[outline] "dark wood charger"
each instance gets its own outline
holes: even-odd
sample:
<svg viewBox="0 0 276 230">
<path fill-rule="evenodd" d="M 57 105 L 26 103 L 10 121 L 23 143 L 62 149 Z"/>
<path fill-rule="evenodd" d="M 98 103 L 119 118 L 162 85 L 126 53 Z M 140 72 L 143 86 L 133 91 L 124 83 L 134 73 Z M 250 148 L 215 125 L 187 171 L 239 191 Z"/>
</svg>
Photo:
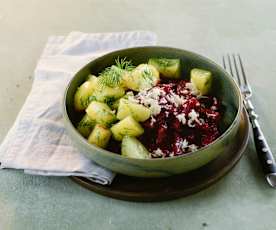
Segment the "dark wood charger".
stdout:
<svg viewBox="0 0 276 230">
<path fill-rule="evenodd" d="M 145 202 L 152 202 L 169 200 L 182 197 L 193 194 L 202 190 L 203 189 L 208 187 L 216 182 L 228 173 L 236 164 L 240 160 L 247 145 L 249 134 L 249 120 L 246 111 L 244 111 L 242 117 L 238 134 L 240 138 L 238 143 L 228 152 L 226 152 L 221 156 L 204 166 L 198 169 L 182 174 L 164 178 L 140 178 L 127 176 L 119 174 L 116 176 L 113 182 L 110 186 L 105 186 L 94 183 L 82 177 L 71 177 L 73 181 L 90 190 L 99 194 L 117 199 L 130 201 Z"/>
</svg>

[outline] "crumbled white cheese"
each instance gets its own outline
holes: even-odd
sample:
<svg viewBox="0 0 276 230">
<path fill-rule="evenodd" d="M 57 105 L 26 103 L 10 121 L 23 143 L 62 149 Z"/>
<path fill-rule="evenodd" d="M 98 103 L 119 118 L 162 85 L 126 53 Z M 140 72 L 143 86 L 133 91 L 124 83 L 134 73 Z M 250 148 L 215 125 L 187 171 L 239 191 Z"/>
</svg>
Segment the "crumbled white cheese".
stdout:
<svg viewBox="0 0 276 230">
<path fill-rule="evenodd" d="M 190 151 L 192 151 L 192 152 L 197 150 L 198 148 L 198 146 L 194 144 L 192 144 L 188 146 Z"/>
<path fill-rule="evenodd" d="M 185 114 L 181 113 L 183 114 L 179 114 L 175 117 L 184 125 L 186 124 L 186 119 Z"/>
<path fill-rule="evenodd" d="M 199 92 L 195 86 L 192 82 L 188 82 L 187 84 L 186 82 L 186 86 L 185 84 L 186 88 L 188 88 L 191 92 L 191 94 L 195 95 L 199 95 Z"/>
<path fill-rule="evenodd" d="M 188 146 L 189 144 L 187 140 L 185 138 L 180 144 L 180 149 L 181 147 L 182 151 L 186 151 L 185 150 Z"/>
<path fill-rule="evenodd" d="M 185 89 L 180 92 L 183 94 L 188 94 L 189 92 L 189 91 Z"/>
<path fill-rule="evenodd" d="M 211 114 L 206 112 L 207 117 L 215 117 L 217 115 L 215 114 Z"/>
<path fill-rule="evenodd" d="M 165 93 L 163 90 L 157 87 L 155 87 L 153 88 L 147 92 L 147 97 L 149 97 L 153 99 L 158 100 L 161 95 L 162 97 Z"/>
<path fill-rule="evenodd" d="M 211 106 L 211 110 L 215 110 L 213 111 L 217 110 L 217 107 L 216 106 Z"/>
<path fill-rule="evenodd" d="M 152 154 L 152 156 L 157 157 L 163 157 L 164 155 L 164 154 L 160 148 L 159 148 L 155 150 L 154 150 Z"/>
<path fill-rule="evenodd" d="M 175 156 L 174 155 L 174 153 L 172 152 L 168 155 L 171 157 Z"/>
<path fill-rule="evenodd" d="M 150 125 L 153 126 L 153 125 L 156 121 L 156 120 L 152 115 L 151 118 Z"/>
<path fill-rule="evenodd" d="M 167 110 L 171 110 L 173 106 L 169 104 L 165 104 L 167 105 L 161 106 Z"/>
<path fill-rule="evenodd" d="M 151 111 L 151 115 L 155 115 L 154 116 L 159 114 L 161 111 L 161 107 L 158 103 L 157 101 L 152 101 L 152 102 L 149 107 L 150 111 Z"/>
<path fill-rule="evenodd" d="M 194 144 L 190 144 L 189 146 L 189 142 L 185 139 L 176 143 L 177 147 L 181 149 L 181 150 L 185 152 L 187 149 L 187 147 L 189 151 L 194 151 L 198 149 L 198 146 Z"/>
<path fill-rule="evenodd" d="M 194 121 L 195 120 L 198 118 L 199 115 L 193 108 L 190 113 L 188 115 L 189 118 Z"/>
<path fill-rule="evenodd" d="M 160 99 L 160 103 L 165 104 L 167 103 L 167 100 L 163 97 Z"/>
<path fill-rule="evenodd" d="M 165 92 L 159 88 L 152 88 L 151 90 L 147 91 L 143 91 L 137 94 L 137 98 L 139 98 L 140 99 L 142 104 L 143 104 L 149 108 L 151 112 L 151 115 L 158 115 L 161 111 L 161 107 L 159 104 L 158 100 L 160 95 L 161 95 Z"/>
<path fill-rule="evenodd" d="M 191 127 L 195 127 L 194 121 L 195 122 L 196 122 L 200 124 L 201 124 L 201 123 L 198 118 L 199 116 L 199 115 L 193 108 L 190 113 L 188 115 L 189 119 L 188 122 L 188 126 Z"/>
<path fill-rule="evenodd" d="M 174 93 L 170 93 L 167 97 L 166 95 L 166 98 L 169 102 L 173 104 L 177 107 L 184 104 L 186 100 L 182 97 Z"/>
<path fill-rule="evenodd" d="M 161 111 L 161 107 L 158 102 L 157 100 L 144 96 L 139 95 L 140 100 L 141 98 L 141 103 L 148 107 L 149 107 L 150 111 L 151 111 L 151 115 L 158 115 Z"/>
<path fill-rule="evenodd" d="M 165 94 L 165 93 L 161 88 L 155 87 L 149 90 L 145 90 L 138 93 L 139 96 L 141 97 L 145 97 L 150 98 L 156 100 L 158 100 L 160 96 L 164 96 Z"/>
<path fill-rule="evenodd" d="M 216 106 L 218 103 L 217 98 L 215 97 L 213 97 L 213 101 Z"/>
</svg>

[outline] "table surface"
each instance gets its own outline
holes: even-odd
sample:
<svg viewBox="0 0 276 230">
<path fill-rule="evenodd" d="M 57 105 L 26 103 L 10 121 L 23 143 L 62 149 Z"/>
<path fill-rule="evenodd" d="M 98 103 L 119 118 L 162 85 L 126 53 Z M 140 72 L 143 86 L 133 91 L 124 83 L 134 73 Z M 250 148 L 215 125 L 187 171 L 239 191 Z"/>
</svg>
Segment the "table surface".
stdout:
<svg viewBox="0 0 276 230">
<path fill-rule="evenodd" d="M 141 29 L 155 31 L 158 36 L 158 44 L 183 48 L 203 54 L 220 63 L 221 55 L 230 52 L 240 52 L 245 62 L 245 67 L 255 94 L 253 100 L 260 115 L 260 121 L 272 150 L 276 153 L 275 128 L 276 120 L 275 97 L 276 99 L 275 81 L 276 67 L 275 63 L 276 53 L 276 1 L 242 0 L 223 1 L 219 0 L 208 0 L 195 1 L 191 0 L 151 1 L 142 0 L 138 1 L 116 0 L 109 1 L 93 0 L 76 1 L 72 0 L 27 1 L 15 0 L 0 0 L 0 62 L 0 141 L 3 139 L 16 117 L 31 87 L 33 71 L 48 36 L 53 35 L 65 35 L 74 30 L 89 32 L 123 31 Z M 173 201 L 158 203 L 135 203 L 116 200 L 98 195 L 88 191 L 74 183 L 69 178 L 55 178 L 25 175 L 20 171 L 4 170 L 0 172 L 0 229 L 48 229 L 128 229 L 159 230 L 192 229 L 225 230 L 240 229 L 244 230 L 251 229 L 258 230 L 275 229 L 276 219 L 276 191 L 268 187 L 263 178 L 251 140 L 244 157 L 231 173 L 211 187 L 195 195 Z"/>
</svg>

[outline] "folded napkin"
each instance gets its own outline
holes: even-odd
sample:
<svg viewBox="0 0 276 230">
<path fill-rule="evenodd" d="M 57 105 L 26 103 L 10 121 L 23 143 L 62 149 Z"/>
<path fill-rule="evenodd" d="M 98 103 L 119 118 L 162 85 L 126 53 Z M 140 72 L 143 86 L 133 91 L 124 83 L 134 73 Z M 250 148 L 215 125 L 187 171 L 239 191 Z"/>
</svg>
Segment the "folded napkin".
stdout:
<svg viewBox="0 0 276 230">
<path fill-rule="evenodd" d="M 69 176 L 73 175 L 86 177 L 93 181 L 104 185 L 111 183 L 115 175 L 114 173 L 100 166 L 88 159 L 72 146 L 63 126 L 61 105 L 63 93 L 67 84 L 74 74 L 83 66 L 95 58 L 108 52 L 118 49 L 136 46 L 154 45 L 156 42 L 156 34 L 145 31 L 135 31 L 133 32 L 88 34 L 77 32 L 73 32 L 66 36 L 53 36 L 49 38 L 45 48 L 39 61 L 34 73 L 34 79 L 32 89 L 15 122 L 0 147 L 0 156 L 1 168 L 23 169 L 25 173 L 36 175 L 57 176 Z"/>
</svg>

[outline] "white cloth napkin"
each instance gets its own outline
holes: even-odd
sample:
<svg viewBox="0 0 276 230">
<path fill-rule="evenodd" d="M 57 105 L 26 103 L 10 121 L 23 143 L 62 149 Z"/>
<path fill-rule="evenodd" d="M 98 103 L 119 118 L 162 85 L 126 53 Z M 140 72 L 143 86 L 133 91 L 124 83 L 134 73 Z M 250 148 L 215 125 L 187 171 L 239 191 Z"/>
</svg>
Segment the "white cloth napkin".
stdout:
<svg viewBox="0 0 276 230">
<path fill-rule="evenodd" d="M 104 185 L 111 183 L 115 175 L 114 173 L 96 164 L 85 157 L 73 147 L 65 131 L 62 119 L 61 104 L 63 93 L 67 84 L 74 74 L 84 65 L 95 58 L 108 52 L 118 49 L 136 46 L 154 45 L 156 42 L 156 36 L 154 33 L 145 31 L 134 31 L 132 32 L 87 34 L 78 32 L 73 32 L 66 36 L 53 36 L 49 38 L 45 48 L 39 61 L 34 73 L 34 82 L 30 93 L 15 122 L 0 147 L 0 156 L 1 168 L 23 169 L 25 173 L 37 175 L 56 176 L 69 176 L 73 175 L 86 177 L 93 181 Z"/>
</svg>

